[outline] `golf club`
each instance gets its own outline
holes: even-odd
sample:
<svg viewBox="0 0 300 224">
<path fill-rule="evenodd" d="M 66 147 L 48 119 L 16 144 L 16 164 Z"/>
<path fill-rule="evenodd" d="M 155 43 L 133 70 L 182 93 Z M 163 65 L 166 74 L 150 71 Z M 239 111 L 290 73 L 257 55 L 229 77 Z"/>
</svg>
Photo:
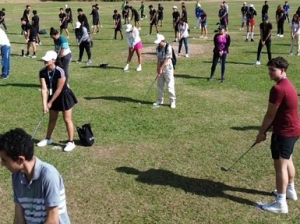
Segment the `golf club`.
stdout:
<svg viewBox="0 0 300 224">
<path fill-rule="evenodd" d="M 149 93 L 152 87 L 156 81 L 158 77 L 157 75 L 154 80 L 149 87 L 146 93 L 143 98 L 144 100 L 146 97 Z M 142 103 L 138 102 L 139 105 Z"/>
<path fill-rule="evenodd" d="M 228 168 L 223 166 L 221 168 L 222 171 L 228 171 L 237 163 L 252 149 L 257 143 L 255 141 L 252 146 L 243 154 Z"/>
<path fill-rule="evenodd" d="M 44 112 L 43 114 L 35 128 L 32 134 L 31 140 L 32 139 L 33 139 L 38 129 L 41 124 L 44 117 Z"/>
</svg>

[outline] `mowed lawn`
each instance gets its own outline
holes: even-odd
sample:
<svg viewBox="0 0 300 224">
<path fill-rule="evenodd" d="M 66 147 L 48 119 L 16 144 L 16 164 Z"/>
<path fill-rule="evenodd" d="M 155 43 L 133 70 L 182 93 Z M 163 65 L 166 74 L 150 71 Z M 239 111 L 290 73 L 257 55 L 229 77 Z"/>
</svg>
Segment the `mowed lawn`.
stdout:
<svg viewBox="0 0 300 224">
<path fill-rule="evenodd" d="M 201 4 L 208 14 L 208 40 L 199 39 L 200 31 L 194 28 L 194 2 L 186 2 L 191 30 L 189 41 L 190 47 L 189 58 L 179 57 L 175 72 L 176 103 L 177 109 L 169 109 L 167 92 L 165 96 L 165 105 L 154 109 L 151 104 L 156 100 L 156 84 L 146 94 L 156 75 L 155 33 L 148 35 L 149 23 L 148 18 L 141 21 L 141 37 L 144 45 L 142 72 L 136 72 L 137 59 L 134 55 L 129 72 L 123 71 L 127 55 L 127 40 L 113 40 L 112 17 L 114 8 L 120 10 L 121 3 L 99 3 L 102 26 L 98 34 L 93 35 L 92 66 L 87 67 L 84 63 L 77 64 L 78 48 L 75 41 L 74 31 L 70 29 L 70 43 L 73 57 L 70 67 L 70 85 L 80 102 L 73 108 L 73 123 L 78 126 L 90 122 L 95 136 L 95 144 L 91 147 L 81 147 L 76 132 L 75 137 L 78 144 L 74 151 L 67 153 L 51 149 L 55 145 L 61 144 L 68 139 L 63 121 L 60 117 L 53 135 L 54 145 L 43 148 L 36 148 L 35 154 L 43 160 L 55 165 L 63 177 L 66 189 L 68 211 L 73 224 L 129 223 L 182 223 L 186 224 L 195 223 L 300 223 L 299 211 L 300 207 L 299 202 L 289 202 L 289 215 L 279 215 L 268 213 L 255 208 L 254 204 L 257 200 L 267 202 L 275 199 L 270 194 L 275 185 L 273 167 L 269 149 L 270 134 L 265 142 L 256 146 L 229 172 L 220 171 L 221 166 L 230 166 L 252 145 L 267 107 L 269 90 L 273 83 L 269 79 L 266 66 L 267 60 L 266 49 L 263 49 L 260 68 L 254 66 L 259 38 L 259 30 L 258 25 L 261 19 L 261 8 L 264 1 L 252 1 L 258 12 L 256 22 L 254 42 L 244 43 L 246 30 L 239 31 L 241 21 L 240 12 L 242 1 L 229 1 L 229 32 L 232 42 L 226 64 L 225 83 L 219 83 L 220 68 L 218 64 L 214 80 L 208 83 L 206 79 L 210 73 L 213 44 L 212 40 L 218 21 L 217 15 L 220 1 L 202 0 Z M 92 2 L 53 2 L 11 3 L 1 2 L 0 6 L 6 8 L 8 33 L 12 45 L 11 60 L 11 73 L 8 79 L 0 81 L 0 133 L 16 127 L 21 127 L 31 134 L 42 114 L 41 98 L 39 88 L 38 71 L 43 65 L 41 58 L 46 51 L 54 48 L 53 43 L 48 34 L 41 36 L 42 45 L 38 46 L 36 59 L 20 57 L 21 51 L 25 46 L 24 39 L 20 34 L 20 19 L 26 4 L 37 10 L 41 20 L 40 28 L 49 32 L 51 26 L 58 28 L 58 18 L 59 8 L 67 4 L 72 8 L 75 22 L 77 8 L 82 7 L 91 24 L 90 14 Z M 270 1 L 269 17 L 273 25 L 272 48 L 273 57 L 280 56 L 287 58 L 290 64 L 288 75 L 298 90 L 300 85 L 299 73 L 300 65 L 298 56 L 288 56 L 290 44 L 289 27 L 285 22 L 285 34 L 283 38 L 276 37 L 276 24 L 274 20 L 276 7 L 285 1 Z M 9 172 L 3 167 L 0 171 L 0 189 L 1 223 L 12 223 L 14 211 L 13 197 Z M 158 29 L 171 42 L 174 38 L 171 22 L 172 5 L 180 6 L 180 2 L 162 2 L 165 9 L 163 26 Z M 45 137 L 48 116 L 46 116 L 34 139 L 35 143 Z M 295 148 L 294 159 L 297 171 L 300 167 L 300 146 L 298 141 Z M 289 2 L 291 6 L 291 15 L 297 10 L 299 3 L 294 0 Z M 129 4 L 138 9 L 140 5 L 140 1 L 133 1 Z M 108 68 L 103 69 L 98 66 L 102 63 L 108 63 Z M 146 6 L 152 3 L 156 9 L 158 2 L 146 2 Z M 300 189 L 300 181 L 296 178 L 296 188 Z M 172 44 L 176 52 L 178 44 Z M 87 59 L 85 53 L 83 61 Z"/>
</svg>

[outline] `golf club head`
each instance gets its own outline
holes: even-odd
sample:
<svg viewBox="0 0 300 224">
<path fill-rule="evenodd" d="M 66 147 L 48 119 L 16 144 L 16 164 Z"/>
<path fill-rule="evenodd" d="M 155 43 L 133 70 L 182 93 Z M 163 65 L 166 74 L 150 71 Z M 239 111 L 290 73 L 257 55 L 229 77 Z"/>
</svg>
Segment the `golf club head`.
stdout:
<svg viewBox="0 0 300 224">
<path fill-rule="evenodd" d="M 228 171 L 230 170 L 226 167 L 223 167 L 222 165 L 221 170 L 224 171 Z"/>
</svg>

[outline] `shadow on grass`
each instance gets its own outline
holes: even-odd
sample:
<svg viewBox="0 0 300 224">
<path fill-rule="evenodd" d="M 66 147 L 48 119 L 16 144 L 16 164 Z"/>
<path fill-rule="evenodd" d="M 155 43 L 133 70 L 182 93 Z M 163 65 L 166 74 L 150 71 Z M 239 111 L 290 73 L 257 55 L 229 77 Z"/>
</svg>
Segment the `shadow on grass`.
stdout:
<svg viewBox="0 0 300 224">
<path fill-rule="evenodd" d="M 102 99 L 111 101 L 115 101 L 124 103 L 129 102 L 136 103 L 147 104 L 151 104 L 152 106 L 153 102 L 139 100 L 128 97 L 118 96 L 100 96 L 98 97 L 84 97 L 85 100 L 93 100 Z"/>
<path fill-rule="evenodd" d="M 108 64 L 108 66 L 104 68 L 100 67 L 100 65 L 88 65 L 90 66 L 84 65 L 86 66 L 81 66 L 81 68 L 87 69 L 91 68 L 95 69 L 93 68 L 102 69 L 110 69 L 123 70 L 123 67 L 109 66 Z"/>
<path fill-rule="evenodd" d="M 186 74 L 174 74 L 175 77 L 179 78 L 194 79 L 207 79 L 208 77 L 209 76 L 206 77 L 194 76 Z"/>
<path fill-rule="evenodd" d="M 253 59 L 253 62 L 245 62 L 231 61 L 226 61 L 226 64 L 234 64 L 249 65 L 253 65 L 254 61 Z M 207 63 L 211 64 L 213 62 L 211 61 L 202 61 L 203 63 Z"/>
<path fill-rule="evenodd" d="M 0 86 L 8 86 L 23 87 L 36 88 L 40 88 L 40 85 L 39 84 L 23 83 L 2 83 L 0 82 L 1 83 Z"/>
<path fill-rule="evenodd" d="M 239 131 L 255 130 L 257 130 L 257 132 L 260 128 L 260 126 L 243 126 L 239 127 L 235 126 L 234 127 L 230 127 L 231 129 Z M 271 128 L 266 132 L 272 132 L 272 128 Z"/>
<path fill-rule="evenodd" d="M 238 203 L 245 204 L 253 206 L 256 203 L 247 199 L 231 195 L 226 192 L 229 191 L 240 192 L 252 194 L 257 194 L 271 196 L 270 192 L 261 191 L 252 189 L 230 186 L 223 183 L 207 179 L 200 179 L 182 176 L 174 173 L 170 171 L 161 169 L 150 169 L 146 171 L 140 171 L 134 168 L 130 167 L 120 167 L 116 168 L 117 173 L 118 172 L 134 175 L 137 175 L 136 181 L 147 184 L 152 185 L 157 185 L 168 186 L 181 189 L 188 193 L 196 194 L 207 197 L 214 197 L 225 198 L 233 201 Z"/>
</svg>

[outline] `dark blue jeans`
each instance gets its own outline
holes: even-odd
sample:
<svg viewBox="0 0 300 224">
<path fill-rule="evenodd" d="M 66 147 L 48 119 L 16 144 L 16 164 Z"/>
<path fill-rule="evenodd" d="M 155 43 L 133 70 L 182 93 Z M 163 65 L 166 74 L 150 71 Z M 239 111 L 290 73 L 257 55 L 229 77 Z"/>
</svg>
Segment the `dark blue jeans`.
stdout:
<svg viewBox="0 0 300 224">
<path fill-rule="evenodd" d="M 10 53 L 11 47 L 6 45 L 5 45 L 1 47 L 2 64 L 2 77 L 7 77 L 9 75 L 10 69 Z"/>
<path fill-rule="evenodd" d="M 188 54 L 188 38 L 187 37 L 185 38 L 181 38 L 179 42 L 178 53 L 179 54 L 180 54 L 182 46 L 182 41 L 184 43 L 185 49 L 186 54 Z"/>
<path fill-rule="evenodd" d="M 226 58 L 227 54 L 222 54 L 222 56 L 219 55 L 219 53 L 214 53 L 213 55 L 213 59 L 211 69 L 211 73 L 210 77 L 211 79 L 214 75 L 218 61 L 219 61 L 219 57 L 221 61 L 221 75 L 220 79 L 222 80 L 224 79 L 225 67 Z"/>
</svg>

